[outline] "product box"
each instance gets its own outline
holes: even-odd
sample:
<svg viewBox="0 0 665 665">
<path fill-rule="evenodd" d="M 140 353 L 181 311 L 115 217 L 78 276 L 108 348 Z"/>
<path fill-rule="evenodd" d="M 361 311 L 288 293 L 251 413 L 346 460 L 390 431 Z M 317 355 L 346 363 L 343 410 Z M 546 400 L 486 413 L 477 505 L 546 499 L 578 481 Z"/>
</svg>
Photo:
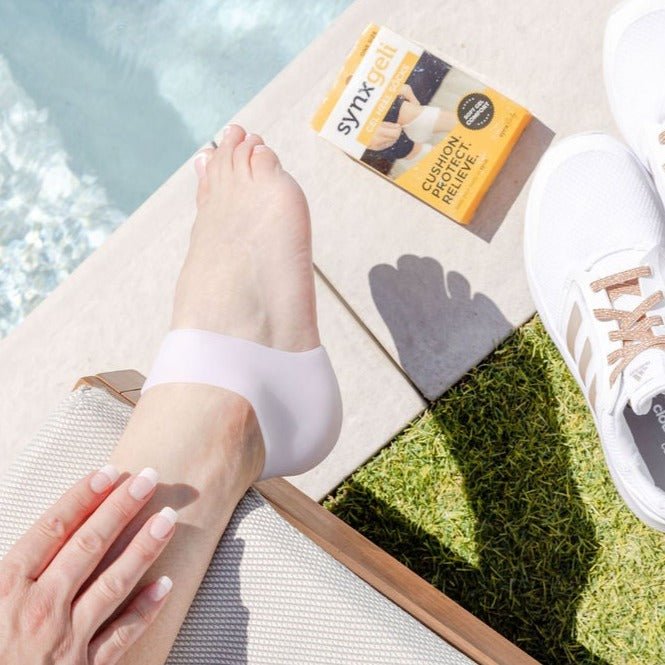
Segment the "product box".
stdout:
<svg viewBox="0 0 665 665">
<path fill-rule="evenodd" d="M 412 42 L 383 27 L 370 24 L 350 53 L 333 87 L 313 118 L 312 125 L 317 132 L 350 155 L 426 203 L 458 222 L 469 223 L 477 207 L 503 165 L 531 117 L 524 108 Z"/>
</svg>

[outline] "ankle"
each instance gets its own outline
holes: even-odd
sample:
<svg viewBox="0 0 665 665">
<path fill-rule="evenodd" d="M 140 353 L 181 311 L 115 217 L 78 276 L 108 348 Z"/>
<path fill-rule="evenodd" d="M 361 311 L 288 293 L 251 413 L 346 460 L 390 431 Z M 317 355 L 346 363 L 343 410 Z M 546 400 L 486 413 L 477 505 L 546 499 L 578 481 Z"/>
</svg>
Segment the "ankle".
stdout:
<svg viewBox="0 0 665 665">
<path fill-rule="evenodd" d="M 155 387 L 142 396 L 113 457 L 127 457 L 138 465 L 145 463 L 158 468 L 165 482 L 193 482 L 202 489 L 219 487 L 221 479 L 226 487 L 242 494 L 257 479 L 263 469 L 264 451 L 260 430 L 252 408 L 246 400 L 231 392 L 208 386 L 192 384 L 168 384 Z M 122 450 L 132 447 L 137 441 L 141 442 L 142 451 L 131 450 L 127 456 Z"/>
</svg>

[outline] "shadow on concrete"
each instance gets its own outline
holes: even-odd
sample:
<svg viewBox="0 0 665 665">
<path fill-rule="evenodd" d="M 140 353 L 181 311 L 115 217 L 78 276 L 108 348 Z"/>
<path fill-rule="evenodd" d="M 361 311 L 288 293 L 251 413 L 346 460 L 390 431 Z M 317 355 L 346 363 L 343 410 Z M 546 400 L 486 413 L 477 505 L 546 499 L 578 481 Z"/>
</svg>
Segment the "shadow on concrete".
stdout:
<svg viewBox="0 0 665 665">
<path fill-rule="evenodd" d="M 455 270 L 445 274 L 441 264 L 433 258 L 404 255 L 398 259 L 396 267 L 385 264 L 374 266 L 369 273 L 370 290 L 375 304 L 391 334 L 398 352 L 400 364 L 410 378 L 427 399 L 434 399 L 489 353 L 512 332 L 512 326 L 491 299 L 482 293 L 472 293 L 469 281 Z"/>
<path fill-rule="evenodd" d="M 554 138 L 554 132 L 534 116 L 529 124 L 477 210 L 472 221 L 466 228 L 472 233 L 489 243 L 504 220 L 543 155 Z"/>
</svg>

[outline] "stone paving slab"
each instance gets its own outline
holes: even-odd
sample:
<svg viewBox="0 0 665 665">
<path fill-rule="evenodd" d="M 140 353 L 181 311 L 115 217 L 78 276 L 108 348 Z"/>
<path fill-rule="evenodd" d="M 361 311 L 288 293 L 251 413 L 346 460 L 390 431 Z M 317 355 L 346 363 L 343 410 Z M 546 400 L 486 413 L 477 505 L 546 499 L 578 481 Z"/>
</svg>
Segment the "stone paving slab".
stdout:
<svg viewBox="0 0 665 665">
<path fill-rule="evenodd" d="M 309 197 L 315 228 L 315 261 L 320 270 L 387 351 L 397 361 L 429 400 L 437 397 L 477 363 L 515 328 L 533 315 L 534 307 L 526 284 L 522 255 L 522 231 L 528 179 L 539 158 L 556 135 L 613 127 L 604 94 L 601 71 L 601 45 L 605 19 L 614 3 L 608 0 L 588 0 L 565 3 L 480 0 L 462 3 L 449 0 L 420 0 L 415 4 L 394 0 L 364 0 L 354 4 L 237 116 L 241 122 L 261 133 L 283 156 L 285 165 L 296 175 Z M 349 49 L 368 22 L 380 23 L 418 42 L 529 108 L 535 117 L 469 227 L 459 226 L 359 165 L 320 138 L 309 127 L 310 118 L 330 86 Z"/>
</svg>

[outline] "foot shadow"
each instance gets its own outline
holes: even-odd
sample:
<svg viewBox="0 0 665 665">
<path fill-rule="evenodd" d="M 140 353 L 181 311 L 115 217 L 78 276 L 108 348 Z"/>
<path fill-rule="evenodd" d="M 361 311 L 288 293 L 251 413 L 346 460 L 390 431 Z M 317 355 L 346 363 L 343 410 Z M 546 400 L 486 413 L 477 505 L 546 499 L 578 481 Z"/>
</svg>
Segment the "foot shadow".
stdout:
<svg viewBox="0 0 665 665">
<path fill-rule="evenodd" d="M 518 197 L 542 156 L 548 148 L 554 137 L 554 132 L 538 119 L 534 117 L 524 131 L 476 212 L 471 223 L 466 227 L 470 232 L 489 243 L 492 239 Z"/>
<path fill-rule="evenodd" d="M 478 560 L 477 566 L 454 552 L 443 538 L 430 534 L 414 521 L 422 520 L 417 489 L 423 465 L 433 467 L 431 482 L 436 482 L 437 446 L 421 447 L 406 482 L 411 486 L 413 520 L 353 478 L 345 484 L 331 506 L 333 512 L 542 663 L 608 665 L 576 640 L 576 612 L 598 548 L 593 526 L 571 472 L 569 453 L 561 430 L 557 399 L 549 387 L 546 356 L 520 329 L 491 362 L 475 370 L 432 408 L 431 431 L 454 459 L 461 476 L 466 501 L 473 514 L 473 537 Z M 434 533 L 446 533 L 446 505 L 435 511 Z M 400 495 L 399 487 L 386 488 L 382 496 Z M 408 506 L 409 498 L 402 496 L 399 501 Z M 438 461 L 439 473 L 446 473 Z M 420 493 L 428 496 L 426 486 Z"/>
<path fill-rule="evenodd" d="M 512 332 L 512 326 L 491 299 L 481 293 L 472 294 L 469 281 L 458 272 L 449 271 L 445 277 L 441 264 L 433 258 L 404 255 L 398 259 L 396 267 L 385 264 L 374 266 L 369 273 L 370 290 L 376 306 L 391 334 L 397 350 L 401 367 L 427 399 L 435 399 L 460 378 L 470 368 L 479 362 Z"/>
</svg>

